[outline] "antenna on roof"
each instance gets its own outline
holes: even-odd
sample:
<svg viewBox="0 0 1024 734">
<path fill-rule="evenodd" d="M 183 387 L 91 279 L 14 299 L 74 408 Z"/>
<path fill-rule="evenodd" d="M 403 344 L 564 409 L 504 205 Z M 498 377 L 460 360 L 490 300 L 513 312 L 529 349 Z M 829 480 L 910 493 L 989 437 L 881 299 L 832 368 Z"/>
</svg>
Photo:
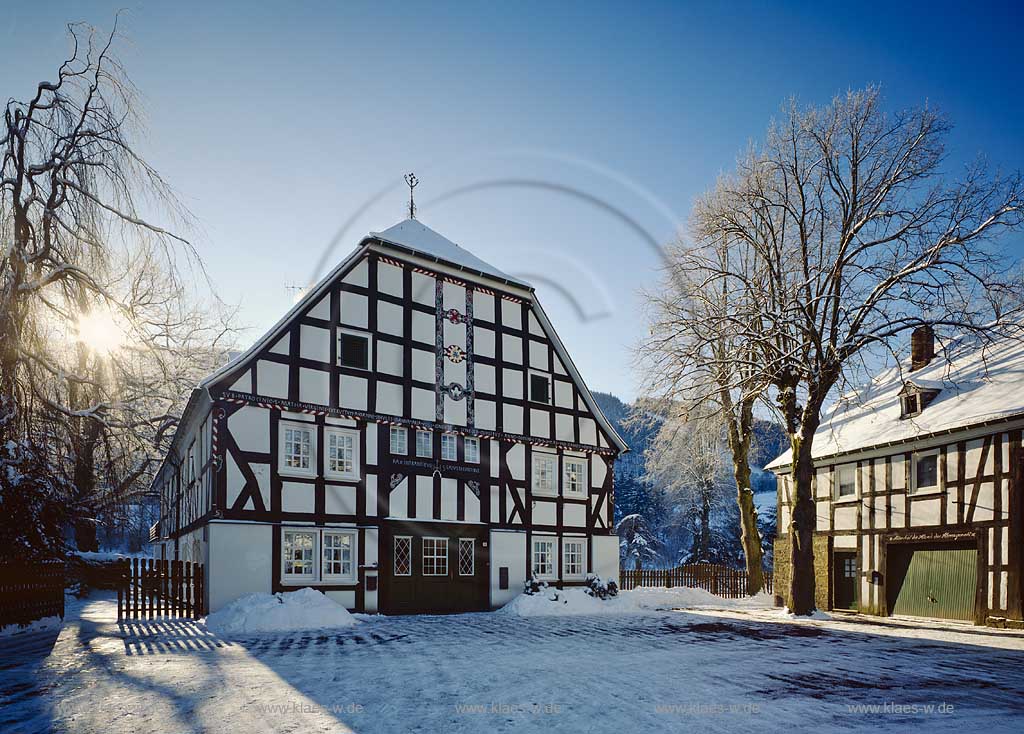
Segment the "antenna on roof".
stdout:
<svg viewBox="0 0 1024 734">
<path fill-rule="evenodd" d="M 410 195 L 408 209 L 410 219 L 415 219 L 416 207 L 414 201 L 413 189 L 418 185 L 419 181 L 414 173 L 411 172 L 404 175 L 404 179 L 409 187 Z"/>
</svg>

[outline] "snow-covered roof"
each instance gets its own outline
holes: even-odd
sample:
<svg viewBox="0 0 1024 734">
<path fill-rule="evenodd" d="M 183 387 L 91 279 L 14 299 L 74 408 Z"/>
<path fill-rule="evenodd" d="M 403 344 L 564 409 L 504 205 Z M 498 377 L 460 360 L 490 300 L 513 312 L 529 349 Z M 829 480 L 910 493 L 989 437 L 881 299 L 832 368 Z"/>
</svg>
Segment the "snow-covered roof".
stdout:
<svg viewBox="0 0 1024 734">
<path fill-rule="evenodd" d="M 811 456 L 816 460 L 861 450 L 909 441 L 932 435 L 1024 415 L 1024 339 L 1006 339 L 982 346 L 975 339 L 967 338 L 949 345 L 946 351 L 948 358 L 940 352 L 927 366 L 912 372 L 896 367 L 884 371 L 864 388 L 840 399 L 824 417 L 814 439 Z M 918 416 L 901 418 L 900 393 L 908 382 L 925 390 L 939 390 L 938 394 Z M 791 463 L 791 452 L 787 451 L 768 464 L 768 469 L 787 468 Z"/>
<path fill-rule="evenodd" d="M 462 268 L 467 269 L 527 288 L 532 288 L 530 284 L 507 274 L 480 259 L 470 252 L 415 219 L 407 219 L 381 232 L 371 232 L 370 236 L 386 243 Z"/>
</svg>

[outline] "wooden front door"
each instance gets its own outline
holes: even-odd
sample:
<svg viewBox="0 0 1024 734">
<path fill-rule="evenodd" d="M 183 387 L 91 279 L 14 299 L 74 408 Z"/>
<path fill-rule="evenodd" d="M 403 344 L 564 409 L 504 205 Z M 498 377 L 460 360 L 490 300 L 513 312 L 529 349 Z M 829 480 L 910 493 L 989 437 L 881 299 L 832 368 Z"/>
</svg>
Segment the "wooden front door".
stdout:
<svg viewBox="0 0 1024 734">
<path fill-rule="evenodd" d="M 858 593 L 857 561 L 855 552 L 835 552 L 833 558 L 833 608 L 838 609 L 857 609 Z"/>
<path fill-rule="evenodd" d="M 486 610 L 488 601 L 488 555 L 486 546 L 487 532 L 485 526 L 468 524 L 397 522 L 389 525 L 385 534 L 381 568 L 381 610 L 386 613 L 450 613 Z"/>
</svg>

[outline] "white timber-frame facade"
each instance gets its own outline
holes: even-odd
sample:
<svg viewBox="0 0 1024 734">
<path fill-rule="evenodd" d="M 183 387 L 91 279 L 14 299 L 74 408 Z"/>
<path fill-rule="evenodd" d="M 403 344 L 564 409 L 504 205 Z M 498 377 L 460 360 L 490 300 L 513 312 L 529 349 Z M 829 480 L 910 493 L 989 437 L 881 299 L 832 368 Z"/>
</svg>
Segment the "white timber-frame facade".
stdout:
<svg viewBox="0 0 1024 734">
<path fill-rule="evenodd" d="M 626 447 L 599 409 L 528 284 L 499 272 L 412 218 L 366 239 L 255 345 L 197 386 L 154 485 L 162 499 L 161 520 L 152 532 L 163 556 L 205 563 L 210 611 L 246 593 L 318 588 L 351 610 L 388 613 L 480 610 L 499 607 L 520 592 L 531 575 L 563 586 L 583 583 L 588 573 L 618 581 L 618 542 L 613 530 L 613 461 Z"/>
<path fill-rule="evenodd" d="M 955 619 L 999 626 L 1022 626 L 1022 529 L 1024 525 L 1024 454 L 1022 450 L 1024 399 L 1020 378 L 1024 365 L 1024 345 L 1015 342 L 981 347 L 966 341 L 947 350 L 950 360 L 935 355 L 932 329 L 924 327 L 915 332 L 909 374 L 896 369 L 879 376 L 860 394 L 841 402 L 824 421 L 815 438 L 813 492 L 816 515 L 814 542 L 816 597 L 818 608 L 875 614 Z M 793 490 L 787 453 L 768 465 L 778 476 L 778 535 L 775 554 L 780 603 L 786 587 Z"/>
</svg>

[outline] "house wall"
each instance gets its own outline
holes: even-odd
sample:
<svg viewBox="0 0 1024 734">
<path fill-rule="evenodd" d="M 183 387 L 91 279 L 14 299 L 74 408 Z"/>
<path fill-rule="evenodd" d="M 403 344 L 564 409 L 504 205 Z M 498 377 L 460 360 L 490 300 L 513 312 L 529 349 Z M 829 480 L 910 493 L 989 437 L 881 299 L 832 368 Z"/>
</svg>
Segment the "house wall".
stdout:
<svg viewBox="0 0 1024 734">
<path fill-rule="evenodd" d="M 596 420 L 584 392 L 558 353 L 557 340 L 526 291 L 488 287 L 436 268 L 368 251 L 323 292 L 297 312 L 283 333 L 209 388 L 213 399 L 208 429 L 219 466 L 212 489 L 210 518 L 270 526 L 269 590 L 285 589 L 280 576 L 280 527 L 345 525 L 360 528 L 360 573 L 354 588 L 329 588 L 330 593 L 351 609 L 377 609 L 377 593 L 368 590 L 367 577 L 391 572 L 374 568 L 380 553 L 377 542 L 383 523 L 401 521 L 474 523 L 494 530 L 517 531 L 499 536 L 502 552 L 516 552 L 509 588 L 518 593 L 529 570 L 529 534 L 539 533 L 587 540 L 586 572 L 601 564 L 606 576 L 616 575 L 604 547 L 591 539 L 611 536 L 614 512 L 612 463 L 617 449 Z M 351 431 L 358 439 L 358 473 L 354 478 L 330 477 L 325 461 L 328 436 L 335 430 Z M 281 463 L 282 439 L 287 426 L 309 427 L 315 437 L 311 471 L 298 475 Z M 368 371 L 339 365 L 339 334 L 352 332 L 370 335 Z M 586 464 L 586 483 L 580 496 L 571 496 L 565 485 L 565 465 L 576 460 Z M 555 483 L 549 495 L 535 486 L 535 468 L 545 456 L 553 461 Z M 537 375 L 548 381 L 549 402 L 530 401 L 530 380 Z M 458 454 L 454 460 L 441 460 L 442 433 L 455 434 Z M 416 430 L 431 432 L 431 457 L 416 457 Z M 406 431 L 406 454 L 391 452 L 391 429 Z M 479 462 L 467 461 L 466 439 L 479 440 Z M 189 515 L 171 533 L 187 532 Z"/>
<path fill-rule="evenodd" d="M 213 522 L 208 525 L 209 545 L 209 561 L 206 567 L 206 587 L 208 611 L 215 612 L 226 604 L 246 594 L 271 591 L 272 567 L 272 526 L 266 524 Z"/>
<path fill-rule="evenodd" d="M 1020 576 L 1021 568 L 1021 428 L 1008 424 L 1004 430 L 978 430 L 907 444 L 885 453 L 878 451 L 817 462 L 813 486 L 816 518 L 816 586 L 828 590 L 833 570 L 829 563 L 819 566 L 818 558 L 829 560 L 836 549 L 857 552 L 859 609 L 865 613 L 888 614 L 885 583 L 886 549 L 893 542 L 959 541 L 972 543 L 976 538 L 981 558 L 978 583 L 981 602 L 978 622 L 993 616 L 1021 620 Z M 775 561 L 777 585 L 788 571 L 788 528 L 793 489 L 790 475 L 784 474 L 778 483 L 779 531 Z M 912 474 L 916 458 L 933 451 L 938 453 L 937 487 L 916 491 Z M 840 465 L 855 467 L 856 493 L 849 497 L 838 497 L 837 480 Z M 830 545 L 819 545 L 820 538 Z"/>
</svg>

